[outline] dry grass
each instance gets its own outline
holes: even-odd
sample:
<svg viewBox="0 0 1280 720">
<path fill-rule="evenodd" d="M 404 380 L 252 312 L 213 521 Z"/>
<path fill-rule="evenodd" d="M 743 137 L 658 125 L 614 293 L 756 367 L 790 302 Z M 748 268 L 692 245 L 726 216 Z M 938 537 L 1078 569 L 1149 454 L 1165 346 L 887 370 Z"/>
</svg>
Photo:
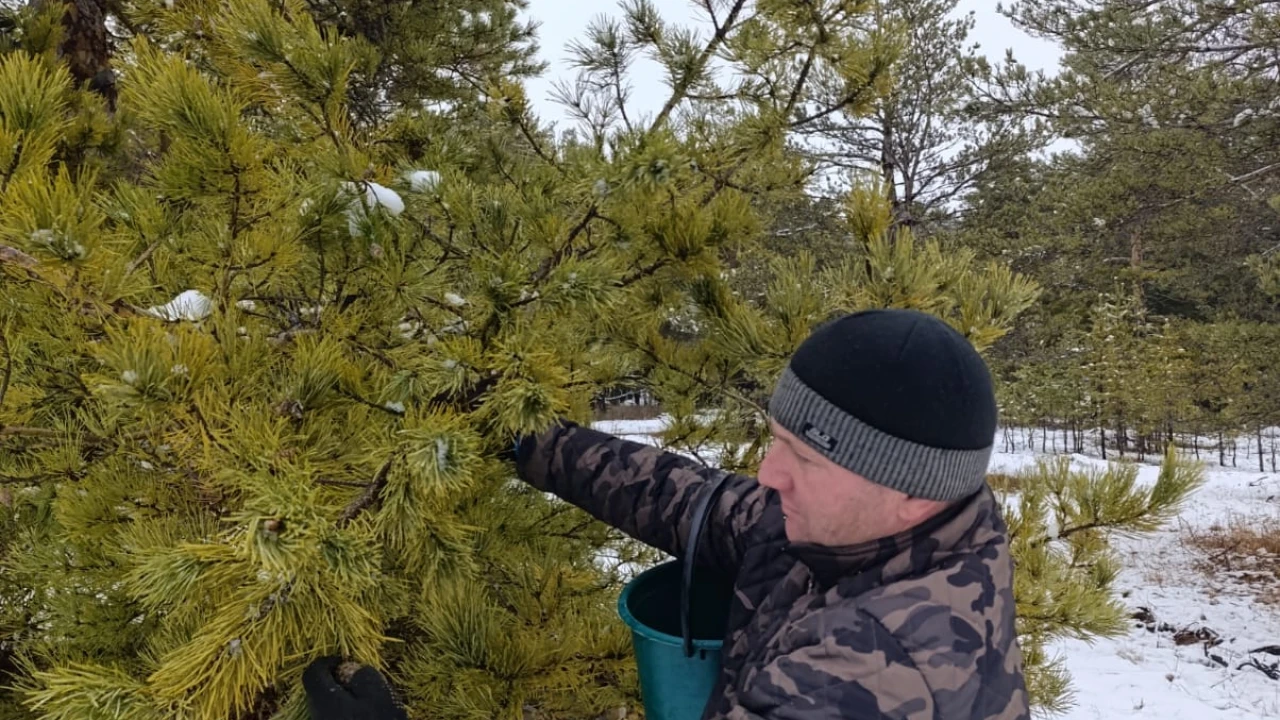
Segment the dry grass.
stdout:
<svg viewBox="0 0 1280 720">
<path fill-rule="evenodd" d="M 997 492 L 1010 493 L 1018 492 L 1022 489 L 1023 477 L 1020 475 L 1014 475 L 1002 473 L 991 473 L 987 475 L 987 481 L 990 487 Z"/>
<path fill-rule="evenodd" d="M 1166 567 L 1153 566 L 1145 569 L 1143 572 L 1143 578 L 1149 586 L 1159 587 L 1163 588 L 1169 585 L 1169 581 Z"/>
<path fill-rule="evenodd" d="M 1247 517 L 1234 517 L 1223 523 L 1216 523 L 1203 530 L 1186 530 L 1187 545 L 1197 553 L 1196 568 L 1217 580 L 1232 580 L 1251 588 L 1259 601 L 1280 604 L 1280 517 L 1251 516 Z"/>
</svg>

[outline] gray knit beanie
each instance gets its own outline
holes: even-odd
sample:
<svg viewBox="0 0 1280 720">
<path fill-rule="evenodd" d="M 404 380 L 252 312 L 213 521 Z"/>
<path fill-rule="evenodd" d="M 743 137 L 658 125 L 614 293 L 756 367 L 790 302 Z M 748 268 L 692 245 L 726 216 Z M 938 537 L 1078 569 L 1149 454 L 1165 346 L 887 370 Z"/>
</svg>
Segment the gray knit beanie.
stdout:
<svg viewBox="0 0 1280 720">
<path fill-rule="evenodd" d="M 965 498 L 982 488 L 993 448 L 998 411 L 991 376 L 983 359 L 962 335 L 938 318 L 917 311 L 889 309 L 867 311 L 844 316 L 822 326 L 801 344 L 781 377 L 769 404 L 773 420 L 835 463 L 871 481 L 916 497 L 947 501 Z"/>
</svg>

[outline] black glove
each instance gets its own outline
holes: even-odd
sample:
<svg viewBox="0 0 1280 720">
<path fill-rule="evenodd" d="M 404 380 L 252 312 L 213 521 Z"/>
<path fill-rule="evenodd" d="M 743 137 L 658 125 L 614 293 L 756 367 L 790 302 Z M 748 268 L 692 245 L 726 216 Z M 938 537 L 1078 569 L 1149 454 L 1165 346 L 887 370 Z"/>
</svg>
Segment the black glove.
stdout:
<svg viewBox="0 0 1280 720">
<path fill-rule="evenodd" d="M 317 659 L 305 670 L 302 679 L 312 720 L 408 720 L 406 712 L 398 703 L 384 677 L 374 668 L 367 666 L 360 667 L 345 685 L 340 683 L 335 673 L 343 662 L 342 658 L 331 656 Z"/>
</svg>

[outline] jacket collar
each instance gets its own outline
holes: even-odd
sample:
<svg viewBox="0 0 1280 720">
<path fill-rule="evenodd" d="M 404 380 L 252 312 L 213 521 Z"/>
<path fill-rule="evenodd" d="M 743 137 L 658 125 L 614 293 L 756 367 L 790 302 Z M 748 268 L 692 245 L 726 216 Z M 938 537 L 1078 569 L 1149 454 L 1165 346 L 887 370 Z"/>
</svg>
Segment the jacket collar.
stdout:
<svg viewBox="0 0 1280 720">
<path fill-rule="evenodd" d="M 1003 535 L 1003 524 L 998 517 L 995 496 L 985 485 L 982 490 L 952 506 L 918 526 L 893 536 L 847 546 L 826 546 L 809 543 L 788 544 L 785 551 L 810 568 L 818 585 L 824 590 L 848 578 L 862 577 L 869 586 L 891 583 L 901 578 L 923 572 L 948 555 L 986 544 Z"/>
</svg>

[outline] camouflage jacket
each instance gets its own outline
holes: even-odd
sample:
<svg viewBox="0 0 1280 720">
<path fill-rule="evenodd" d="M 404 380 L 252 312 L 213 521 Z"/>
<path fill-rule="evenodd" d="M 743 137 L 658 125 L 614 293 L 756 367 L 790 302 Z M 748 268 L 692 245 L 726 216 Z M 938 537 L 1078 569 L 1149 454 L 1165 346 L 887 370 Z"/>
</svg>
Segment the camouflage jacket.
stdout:
<svg viewBox="0 0 1280 720">
<path fill-rule="evenodd" d="M 802 720 L 1023 720 L 1029 717 L 1021 654 L 1015 635 L 1011 561 L 1005 526 L 988 488 L 920 528 L 896 537 L 843 549 L 788 544 L 777 494 L 747 476 L 729 476 L 709 516 L 699 544 L 697 564 L 730 574 L 735 586 L 720 676 L 702 718 Z M 634 538 L 680 558 L 697 498 L 711 487 L 712 471 L 684 457 L 568 423 L 521 443 L 517 457 L 520 476 L 531 485 L 561 497 Z"/>
</svg>

